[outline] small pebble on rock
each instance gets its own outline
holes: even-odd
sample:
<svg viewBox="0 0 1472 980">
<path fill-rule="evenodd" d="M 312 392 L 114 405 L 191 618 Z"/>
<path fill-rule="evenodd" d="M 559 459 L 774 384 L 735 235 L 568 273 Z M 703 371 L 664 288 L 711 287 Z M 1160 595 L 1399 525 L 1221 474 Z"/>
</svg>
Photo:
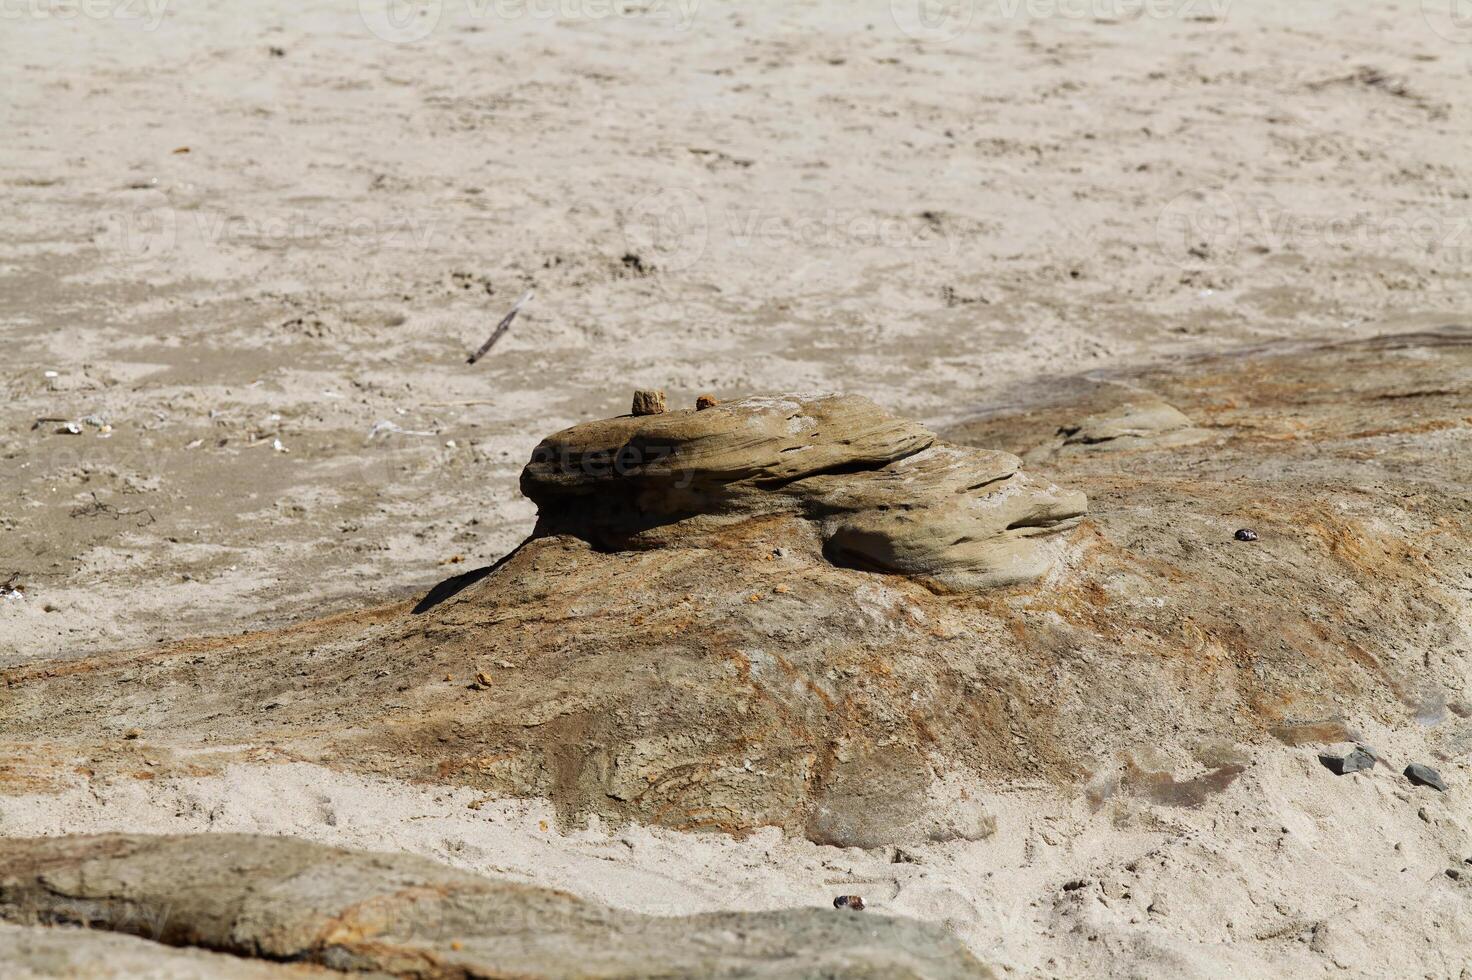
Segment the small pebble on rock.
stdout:
<svg viewBox="0 0 1472 980">
<path fill-rule="evenodd" d="M 697 396 L 696 405 L 697 411 L 708 409 L 714 407 L 718 404 L 718 400 L 714 396 L 707 394 Z"/>
<path fill-rule="evenodd" d="M 1254 530 L 1246 528 L 1236 530 L 1234 536 L 1237 541 L 1250 542 L 1258 540 L 1258 534 Z"/>
<path fill-rule="evenodd" d="M 636 390 L 633 397 L 631 413 L 636 416 L 645 416 L 665 413 L 667 409 L 667 402 L 665 393 L 661 390 Z"/>
<path fill-rule="evenodd" d="M 865 908 L 865 904 L 861 896 L 855 895 L 840 895 L 834 899 L 833 905 L 837 909 L 848 909 L 854 911 L 861 911 Z"/>
</svg>

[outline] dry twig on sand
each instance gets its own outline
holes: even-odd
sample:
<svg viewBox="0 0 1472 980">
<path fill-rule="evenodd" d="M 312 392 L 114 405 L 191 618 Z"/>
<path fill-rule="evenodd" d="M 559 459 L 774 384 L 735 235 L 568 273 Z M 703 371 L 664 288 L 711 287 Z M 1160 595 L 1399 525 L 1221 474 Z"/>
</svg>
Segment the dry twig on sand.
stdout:
<svg viewBox="0 0 1472 980">
<path fill-rule="evenodd" d="M 528 302 L 533 296 L 533 291 L 527 290 L 500 322 L 485 343 L 468 358 L 467 363 L 474 364 L 491 349 L 494 345 L 506 332 L 524 304 Z"/>
<path fill-rule="evenodd" d="M 91 503 L 82 504 L 69 512 L 72 518 L 83 517 L 104 516 L 116 521 L 126 517 L 138 517 L 137 526 L 141 527 L 156 523 L 156 518 L 150 510 L 146 508 L 127 510 L 117 508 L 111 504 L 98 499 L 96 492 L 91 492 Z"/>
</svg>

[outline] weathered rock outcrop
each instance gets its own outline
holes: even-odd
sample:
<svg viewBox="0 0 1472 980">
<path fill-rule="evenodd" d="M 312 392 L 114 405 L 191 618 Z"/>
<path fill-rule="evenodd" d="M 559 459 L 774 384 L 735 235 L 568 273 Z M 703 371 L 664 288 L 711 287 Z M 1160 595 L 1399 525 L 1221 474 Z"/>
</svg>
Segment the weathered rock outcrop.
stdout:
<svg viewBox="0 0 1472 980">
<path fill-rule="evenodd" d="M 1130 398 L 1109 409 L 1090 414 L 1061 426 L 1053 439 L 1028 451 L 1025 457 L 1030 461 L 1047 461 L 1062 453 L 1083 452 L 1114 452 L 1191 445 L 1209 438 L 1209 433 L 1195 426 L 1185 414 L 1167 403 L 1147 396 Z"/>
<path fill-rule="evenodd" d="M 1086 509 L 1084 496 L 1029 477 L 1012 454 L 940 444 L 932 433 L 857 396 L 824 395 L 751 398 L 702 410 L 624 417 L 579 425 L 543 440 L 522 475 L 522 490 L 540 507 L 538 534 L 573 534 L 606 549 L 706 544 L 711 534 L 752 518 L 788 517 L 813 524 L 811 530 L 794 529 L 792 543 L 800 547 L 815 541 L 834 564 L 905 575 L 943 589 L 968 590 L 1011 584 L 1039 576 L 1050 562 L 1046 538 L 1075 525 Z"/>
<path fill-rule="evenodd" d="M 192 957 L 197 975 L 253 977 L 279 975 L 268 967 L 278 963 L 310 964 L 348 974 L 412 978 L 521 977 L 844 977 L 980 978 L 994 975 L 943 929 L 912 920 L 811 908 L 759 913 L 715 913 L 673 918 L 647 916 L 605 908 L 559 891 L 484 878 L 416 857 L 349 851 L 286 838 L 241 835 L 107 836 L 0 840 L 0 918 L 18 924 L 77 925 L 138 936 L 168 947 L 197 947 L 247 959 Z M 6 976 L 50 952 L 26 953 L 18 946 L 0 953 Z M 312 976 L 280 967 L 281 975 Z"/>
<path fill-rule="evenodd" d="M 779 400 L 593 423 L 553 437 L 527 471 L 527 488 L 543 508 L 537 535 L 495 565 L 448 580 L 421 601 L 345 614 L 278 631 L 8 670 L 0 726 L 0 788 L 214 770 L 234 759 L 286 758 L 554 802 L 565 826 L 600 817 L 741 834 L 768 825 L 828 843 L 868 845 L 986 835 L 991 824 L 976 788 L 1008 779 L 1046 780 L 1191 805 L 1250 769 L 1254 743 L 1276 738 L 1344 740 L 1360 724 L 1429 724 L 1443 761 L 1472 746 L 1472 599 L 1464 572 L 1472 544 L 1472 330 L 1452 328 L 1354 343 L 1264 350 L 997 393 L 1001 405 L 946 433 L 950 439 L 1024 454 L 1082 419 L 1147 396 L 1175 406 L 1208 436 L 1185 446 L 1146 440 L 1106 452 L 1060 452 L 1047 463 L 1051 475 L 1090 494 L 1090 516 L 1021 475 L 1007 453 L 956 449 L 855 399 Z M 1045 529 L 1046 576 L 979 591 L 987 568 L 1017 568 L 1033 522 Z M 586 473 L 582 464 L 630 446 L 651 451 L 625 474 Z M 1259 532 L 1251 544 L 1232 539 L 1242 526 Z"/>
</svg>

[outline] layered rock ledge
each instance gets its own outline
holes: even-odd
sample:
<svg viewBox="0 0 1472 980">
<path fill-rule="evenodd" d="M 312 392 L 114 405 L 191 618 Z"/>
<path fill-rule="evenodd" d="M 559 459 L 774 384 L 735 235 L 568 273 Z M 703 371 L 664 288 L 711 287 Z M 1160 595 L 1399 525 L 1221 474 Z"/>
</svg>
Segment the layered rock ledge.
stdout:
<svg viewBox="0 0 1472 980">
<path fill-rule="evenodd" d="M 1049 538 L 1076 525 L 1086 510 L 1085 496 L 1024 474 L 1019 458 L 1008 453 L 946 444 L 920 425 L 885 412 L 868 399 L 848 394 L 750 398 L 701 410 L 615 418 L 582 424 L 548 437 L 536 449 L 521 478 L 522 492 L 539 506 L 538 535 L 572 534 L 607 550 L 706 545 L 735 524 L 755 518 L 789 518 L 810 525 L 792 533 L 791 544 L 816 544 L 829 561 L 841 566 L 906 575 L 938 588 L 963 592 L 1032 580 L 1045 572 L 1056 550 L 1048 548 Z"/>
<path fill-rule="evenodd" d="M 448 980 L 473 977 L 810 977 L 983 978 L 995 976 L 944 929 L 913 920 L 809 908 L 772 912 L 725 912 L 662 918 L 615 910 L 563 892 L 469 874 L 419 857 L 344 850 L 287 838 L 232 834 L 172 836 L 117 835 L 0 840 L 0 921 L 33 928 L 9 933 L 0 928 L 0 967 L 7 975 L 72 976 L 106 956 L 148 959 L 150 975 L 248 978 L 362 976 Z M 104 943 L 94 956 L 75 938 L 63 948 L 42 941 L 67 925 L 146 939 L 152 949 Z M 50 969 L 63 956 L 62 972 Z"/>
</svg>

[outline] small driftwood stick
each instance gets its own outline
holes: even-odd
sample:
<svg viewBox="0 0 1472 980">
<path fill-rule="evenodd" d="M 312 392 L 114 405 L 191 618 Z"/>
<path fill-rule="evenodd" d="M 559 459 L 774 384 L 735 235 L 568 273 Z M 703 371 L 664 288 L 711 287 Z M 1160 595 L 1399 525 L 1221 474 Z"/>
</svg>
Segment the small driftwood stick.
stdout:
<svg viewBox="0 0 1472 980">
<path fill-rule="evenodd" d="M 485 343 L 468 358 L 467 363 L 473 365 L 491 349 L 506 332 L 524 304 L 528 302 L 533 296 L 533 291 L 529 290 L 518 300 L 497 326 Z"/>
</svg>

